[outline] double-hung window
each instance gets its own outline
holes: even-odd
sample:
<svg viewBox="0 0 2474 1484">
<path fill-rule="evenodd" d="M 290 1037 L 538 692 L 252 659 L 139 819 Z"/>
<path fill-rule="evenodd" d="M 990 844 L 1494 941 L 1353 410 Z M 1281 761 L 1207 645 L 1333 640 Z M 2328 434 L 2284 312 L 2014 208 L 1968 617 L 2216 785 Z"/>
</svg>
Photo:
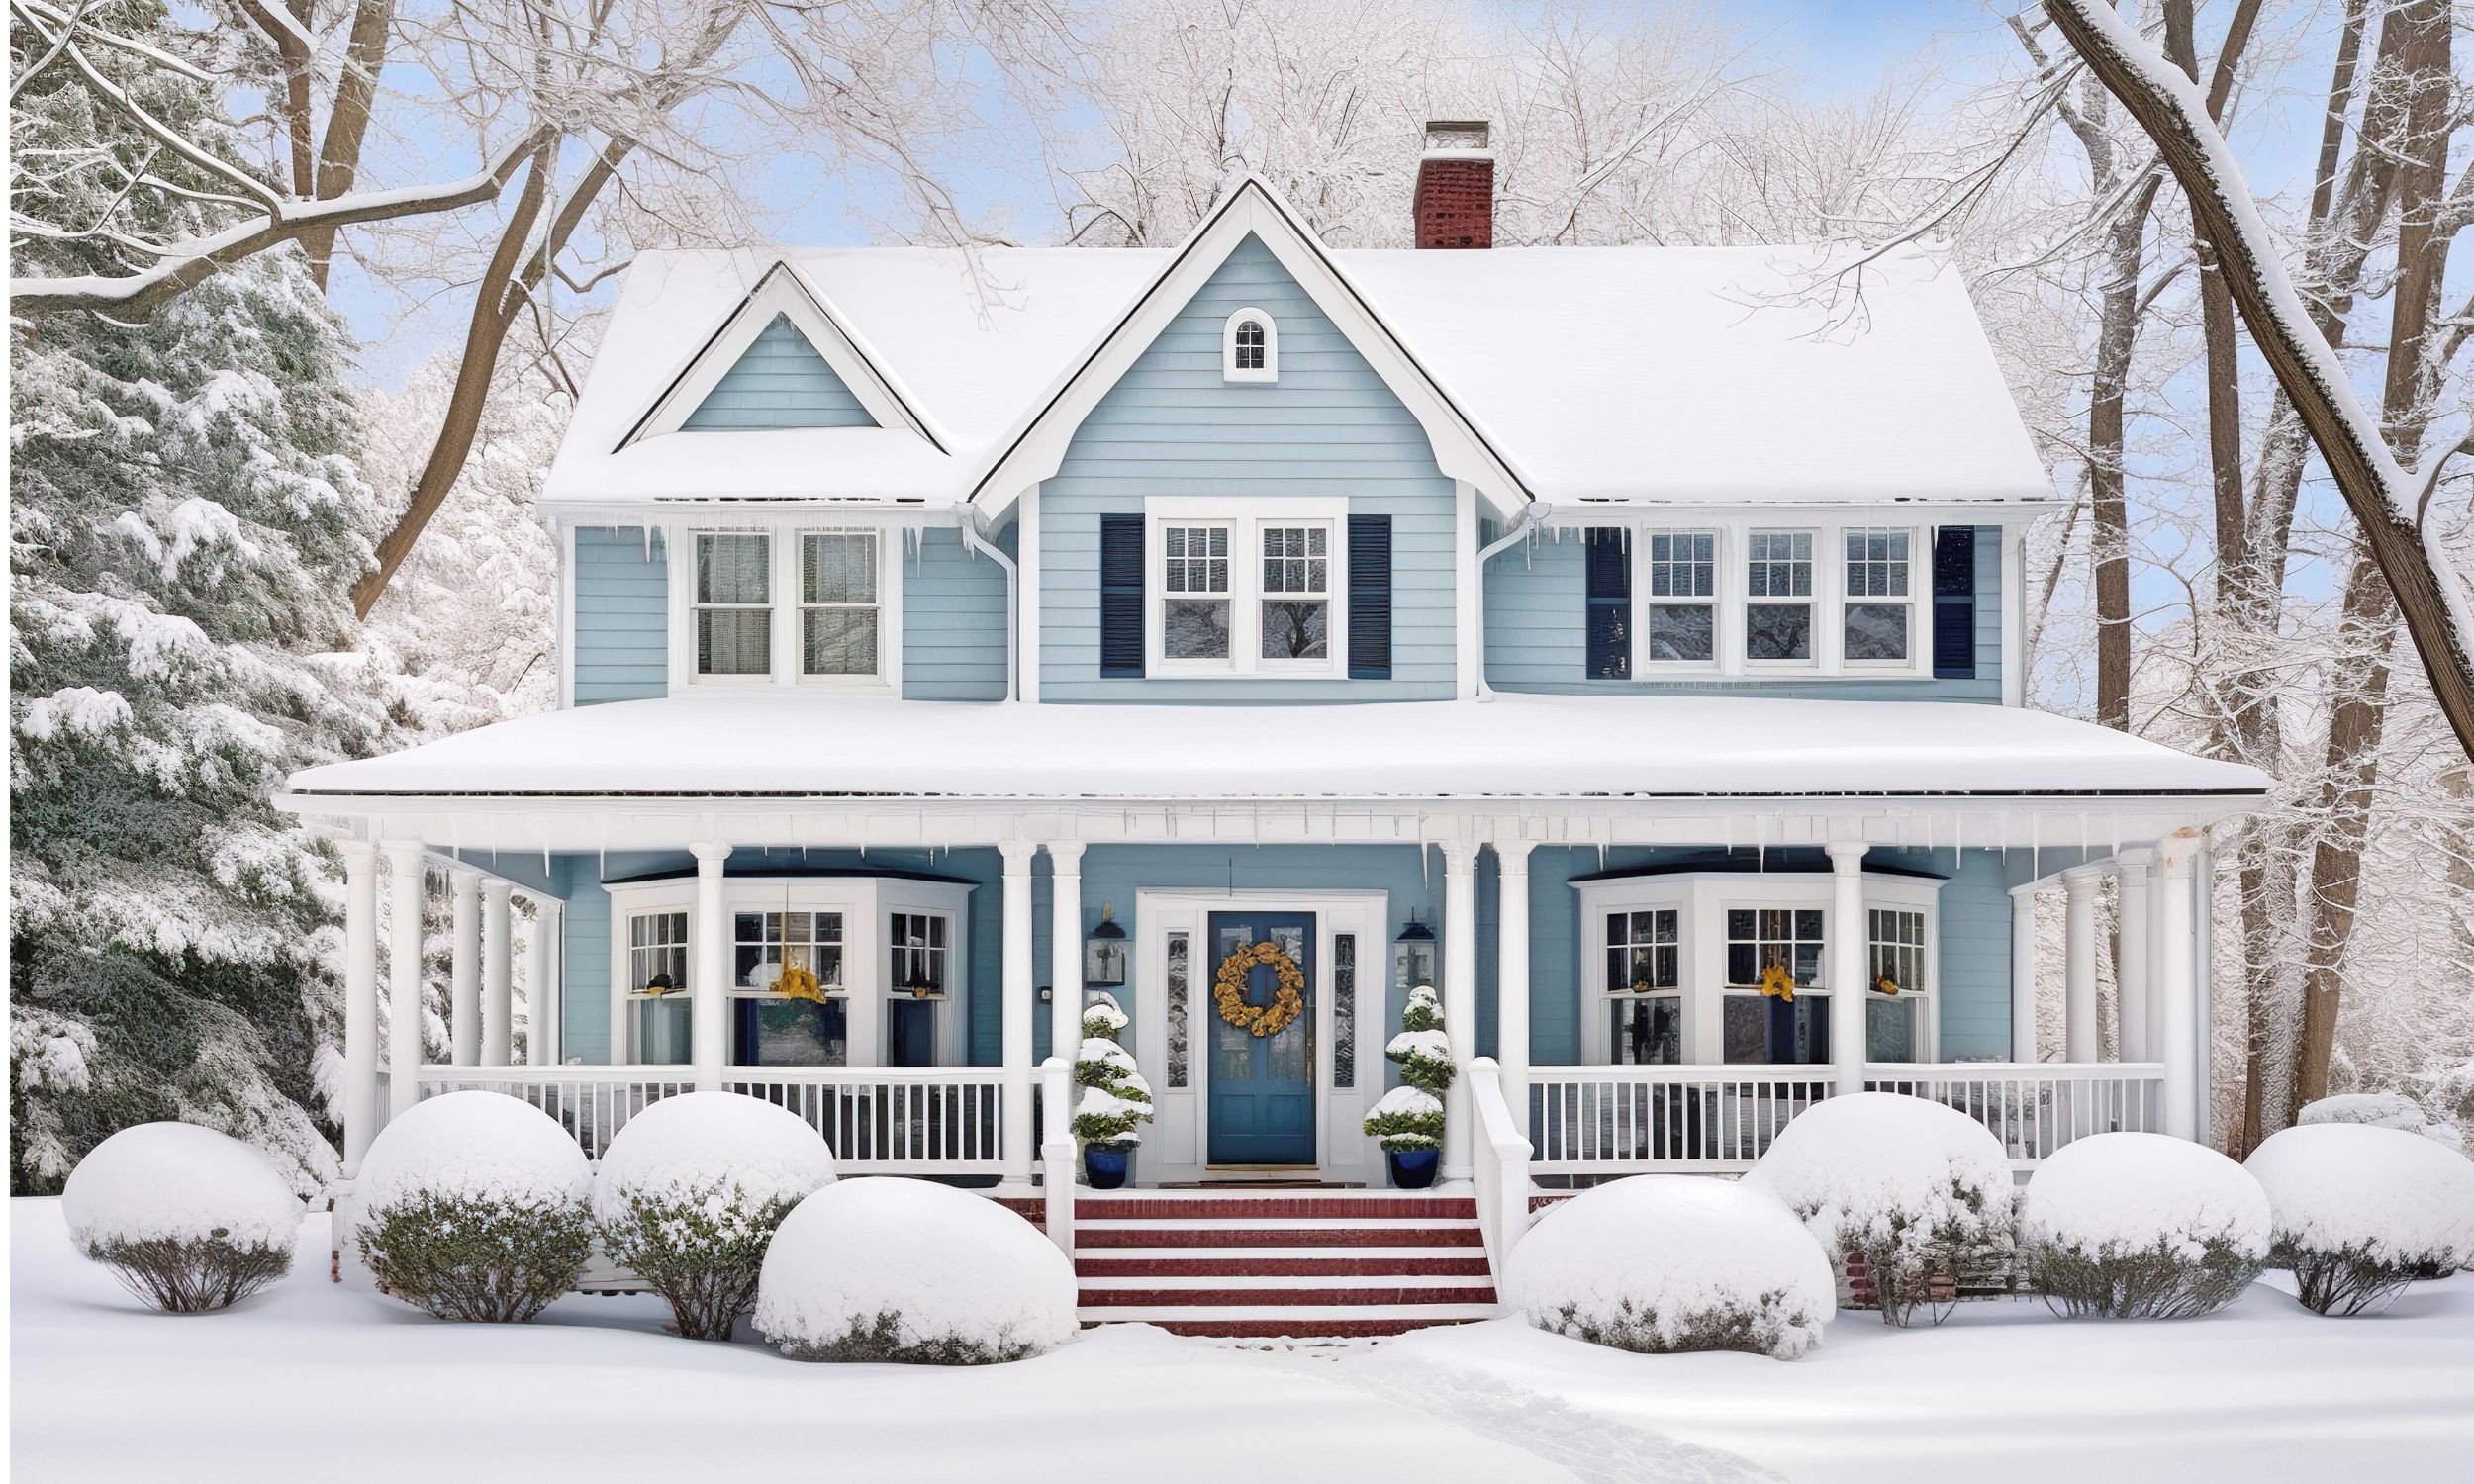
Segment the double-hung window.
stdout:
<svg viewBox="0 0 2474 1484">
<path fill-rule="evenodd" d="M 1729 907 L 1725 912 L 1727 981 L 1722 1023 L 1723 1055 L 1727 1063 L 1826 1064 L 1830 1060 L 1828 989 L 1823 980 L 1825 911 L 1811 908 Z M 1792 996 L 1762 992 L 1772 968 L 1784 968 Z"/>
<path fill-rule="evenodd" d="M 708 532 L 694 536 L 694 647 L 696 675 L 701 678 L 765 678 L 772 674 L 772 538 L 763 532 Z"/>
<path fill-rule="evenodd" d="M 889 966 L 886 1063 L 895 1067 L 935 1066 L 938 1006 L 947 998 L 950 918 L 941 913 L 897 911 L 888 915 Z"/>
<path fill-rule="evenodd" d="M 1325 524 L 1266 524 L 1260 527 L 1263 579 L 1260 603 L 1260 655 L 1267 661 L 1327 661 L 1329 656 L 1329 526 Z"/>
<path fill-rule="evenodd" d="M 1815 656 L 1814 531 L 1758 529 L 1748 533 L 1746 557 L 1747 595 L 1745 625 L 1745 659 L 1754 664 L 1810 665 Z"/>
<path fill-rule="evenodd" d="M 1843 655 L 1849 664 L 1898 666 L 1910 665 L 1914 646 L 1914 602 L 1911 554 L 1912 533 L 1904 529 L 1851 528 L 1844 531 L 1845 565 Z"/>
<path fill-rule="evenodd" d="M 1228 660 L 1231 655 L 1231 527 L 1225 524 L 1174 523 L 1162 527 L 1163 592 L 1162 620 L 1164 657 L 1171 660 Z"/>
<path fill-rule="evenodd" d="M 1871 1062 L 1912 1063 L 1923 1059 L 1922 1031 L 1928 1011 L 1927 919 L 1923 911 L 1876 907 L 1868 910 L 1868 979 L 1866 1011 L 1866 1058 Z"/>
<path fill-rule="evenodd" d="M 1672 908 L 1610 911 L 1606 915 L 1606 991 L 1609 999 L 1609 1060 L 1616 1065 L 1672 1065 L 1684 1061 L 1682 1042 L 1682 990 L 1679 910 Z"/>
<path fill-rule="evenodd" d="M 772 910 L 733 913 L 732 1015 L 732 1066 L 846 1066 L 848 1061 L 848 1012 L 843 980 L 842 913 L 829 911 Z M 816 997 L 786 992 L 784 980 L 795 970 L 814 977 Z"/>
<path fill-rule="evenodd" d="M 880 613 L 878 584 L 878 535 L 873 532 L 813 532 L 801 535 L 801 674 L 806 677 L 873 677 L 879 674 Z"/>
<path fill-rule="evenodd" d="M 627 917 L 627 989 L 635 1063 L 658 1065 L 684 1065 L 691 1060 L 692 1011 L 688 989 L 689 914 L 684 910 L 638 912 Z"/>
<path fill-rule="evenodd" d="M 1646 607 L 1642 629 L 1648 665 L 1706 666 L 1716 661 L 1718 640 L 1717 570 L 1717 535 L 1712 531 L 1653 530 L 1646 533 Z"/>
</svg>

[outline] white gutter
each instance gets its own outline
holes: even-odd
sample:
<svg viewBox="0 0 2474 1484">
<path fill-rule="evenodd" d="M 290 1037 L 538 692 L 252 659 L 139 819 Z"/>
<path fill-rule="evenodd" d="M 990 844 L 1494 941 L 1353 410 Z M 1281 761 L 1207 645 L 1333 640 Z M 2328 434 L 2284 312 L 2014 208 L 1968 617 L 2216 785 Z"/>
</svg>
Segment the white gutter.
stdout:
<svg viewBox="0 0 2474 1484">
<path fill-rule="evenodd" d="M 1476 634 L 1477 674 L 1476 700 L 1487 700 L 1495 695 L 1485 680 L 1485 642 L 1483 608 L 1483 596 L 1486 566 L 1492 558 L 1532 534 L 1532 528 L 1543 523 L 1551 515 L 1552 507 L 1545 502 L 1533 500 L 1497 540 L 1480 549 L 1476 557 L 1479 591 L 1475 619 Z"/>
<path fill-rule="evenodd" d="M 984 539 L 977 527 L 984 516 L 976 508 L 965 506 L 957 509 L 957 522 L 963 544 L 974 553 L 984 555 L 997 562 L 1005 573 L 1006 589 L 1006 700 L 1018 700 L 1017 662 L 1017 603 L 1018 573 L 1016 564 L 992 543 Z"/>
</svg>

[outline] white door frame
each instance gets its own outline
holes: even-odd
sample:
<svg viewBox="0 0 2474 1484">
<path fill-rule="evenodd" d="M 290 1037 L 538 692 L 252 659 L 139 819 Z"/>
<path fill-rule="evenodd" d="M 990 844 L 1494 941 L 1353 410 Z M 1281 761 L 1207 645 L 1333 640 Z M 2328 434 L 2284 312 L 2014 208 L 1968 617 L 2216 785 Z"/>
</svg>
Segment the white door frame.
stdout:
<svg viewBox="0 0 2474 1484">
<path fill-rule="evenodd" d="M 1374 1143 L 1362 1134 L 1363 1111 L 1382 1089 L 1380 1050 L 1388 1014 L 1388 892 L 1375 888 L 1310 891 L 1145 888 L 1136 891 L 1136 945 L 1133 995 L 1137 1062 L 1153 1086 L 1159 1119 L 1144 1141 L 1151 1158 L 1145 1179 L 1197 1179 L 1207 1177 L 1209 1047 L 1212 968 L 1206 944 L 1208 914 L 1218 911 L 1312 913 L 1320 979 L 1314 1005 L 1315 1162 L 1297 1173 L 1372 1182 L 1380 1172 Z M 1343 933 L 1356 935 L 1354 1086 L 1334 1088 L 1334 939 Z M 1167 1076 L 1167 943 L 1171 932 L 1190 932 L 1187 973 L 1188 1085 L 1170 1088 Z"/>
</svg>

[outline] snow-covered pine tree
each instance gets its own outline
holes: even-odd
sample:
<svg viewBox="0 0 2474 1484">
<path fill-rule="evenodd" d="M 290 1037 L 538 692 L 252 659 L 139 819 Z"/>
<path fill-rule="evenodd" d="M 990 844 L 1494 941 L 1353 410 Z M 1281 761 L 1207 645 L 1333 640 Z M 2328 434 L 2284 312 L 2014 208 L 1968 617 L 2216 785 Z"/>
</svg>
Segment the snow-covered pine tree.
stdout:
<svg viewBox="0 0 2474 1484">
<path fill-rule="evenodd" d="M 79 1156 L 116 1129 L 150 1119 L 184 1119 L 266 1147 L 304 1191 L 333 1171 L 327 1107 L 339 1073 L 339 892 L 332 856 L 268 800 L 289 769 L 388 745 L 399 730 L 384 670 L 357 652 L 348 595 L 384 515 L 356 469 L 357 412 L 343 380 L 349 343 L 293 250 L 261 254 L 173 299 L 147 324 L 126 326 L 74 312 L 12 320 L 11 736 L 13 1193 L 54 1191 Z M 46 220 L 93 220 L 124 191 L 168 233 L 211 232 L 226 207 L 133 180 L 145 176 L 199 193 L 225 190 L 98 105 L 74 69 L 53 64 L 29 80 L 12 104 L 12 190 L 21 209 L 38 197 Z M 86 59 L 163 118 L 238 159 L 210 91 L 116 47 L 88 46 Z M 108 242 L 15 233 L 19 273 L 125 272 Z M 121 34 L 172 51 L 188 44 L 151 5 L 111 0 L 90 12 Z M 20 27 L 12 32 L 12 77 L 23 78 L 40 40 Z"/>
</svg>

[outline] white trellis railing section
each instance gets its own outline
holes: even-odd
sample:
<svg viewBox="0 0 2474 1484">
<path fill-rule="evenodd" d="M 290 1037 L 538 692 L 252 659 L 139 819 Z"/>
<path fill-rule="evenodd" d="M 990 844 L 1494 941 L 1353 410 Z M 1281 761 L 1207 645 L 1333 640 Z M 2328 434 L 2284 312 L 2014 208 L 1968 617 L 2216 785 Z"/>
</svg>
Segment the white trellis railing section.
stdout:
<svg viewBox="0 0 2474 1484">
<path fill-rule="evenodd" d="M 803 1117 L 826 1139 L 840 1167 L 849 1172 L 950 1174 L 1000 1173 L 1003 1152 L 1002 1070 L 991 1067 L 865 1068 L 815 1067 L 733 1067 L 722 1072 L 722 1088 L 770 1101 Z M 659 1098 L 695 1090 L 695 1076 L 686 1067 L 481 1067 L 434 1066 L 423 1068 L 419 1087 L 424 1098 L 460 1090 L 490 1090 L 518 1097 L 557 1119 L 596 1159 L 628 1119 Z"/>
<path fill-rule="evenodd" d="M 1792 1118 L 1833 1094 L 1836 1085 L 1828 1067 L 1740 1066 L 1538 1067 L 1527 1072 L 1533 1170 L 1541 1174 L 1612 1174 L 1652 1169 L 1681 1172 L 1727 1172 L 1748 1169 Z M 2099 1132 L 2162 1130 L 2162 1064 L 1868 1064 L 1865 1086 L 1941 1101 L 1987 1125 L 2021 1166 L 2033 1165 L 2075 1138 Z"/>
</svg>

